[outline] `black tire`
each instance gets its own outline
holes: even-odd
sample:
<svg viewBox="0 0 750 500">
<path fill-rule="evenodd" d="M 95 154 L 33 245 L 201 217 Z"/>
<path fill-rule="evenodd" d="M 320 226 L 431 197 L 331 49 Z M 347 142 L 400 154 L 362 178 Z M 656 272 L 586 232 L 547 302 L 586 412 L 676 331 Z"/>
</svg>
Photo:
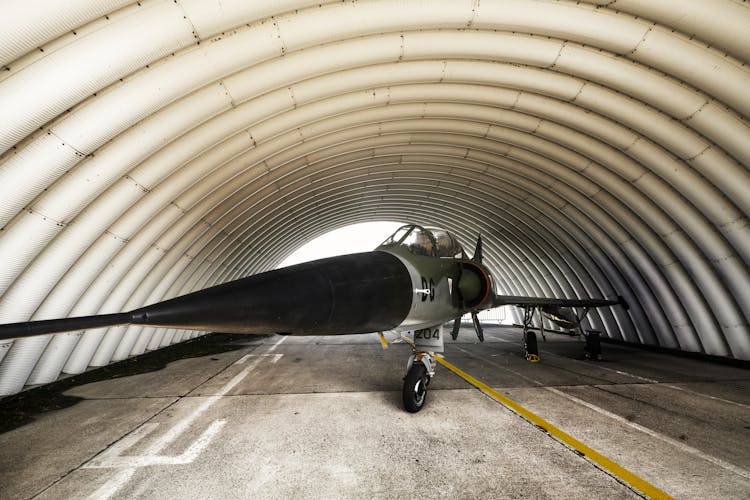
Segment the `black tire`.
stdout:
<svg viewBox="0 0 750 500">
<path fill-rule="evenodd" d="M 421 410 L 426 400 L 427 391 L 427 387 L 429 380 L 425 366 L 420 362 L 415 362 L 409 370 L 404 380 L 403 391 L 403 401 L 405 409 L 411 413 L 415 413 Z"/>
<path fill-rule="evenodd" d="M 525 354 L 528 359 L 528 355 L 533 355 L 538 356 L 538 350 L 536 334 L 532 331 L 528 331 L 525 337 Z"/>
</svg>

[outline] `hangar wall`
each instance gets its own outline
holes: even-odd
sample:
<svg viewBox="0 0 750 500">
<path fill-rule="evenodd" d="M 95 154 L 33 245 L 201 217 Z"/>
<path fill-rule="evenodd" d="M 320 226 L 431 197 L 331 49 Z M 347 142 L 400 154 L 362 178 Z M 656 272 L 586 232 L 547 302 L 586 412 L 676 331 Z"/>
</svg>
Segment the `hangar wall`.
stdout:
<svg viewBox="0 0 750 500">
<path fill-rule="evenodd" d="M 501 294 L 624 297 L 632 305 L 629 312 L 614 308 L 592 312 L 590 323 L 615 339 L 750 360 L 750 226 L 750 135 L 748 129 L 750 74 L 750 7 L 735 0 L 607 0 L 575 1 L 530 0 L 270 2 L 180 0 L 39 2 L 7 0 L 0 25 L 0 323 L 123 311 L 275 267 L 287 254 L 319 234 L 354 222 L 394 220 L 446 226 L 469 248 L 480 231 Z M 118 327 L 0 343 L 0 394 L 14 394 L 28 384 L 40 384 L 190 338 L 201 333 L 136 327 Z"/>
</svg>

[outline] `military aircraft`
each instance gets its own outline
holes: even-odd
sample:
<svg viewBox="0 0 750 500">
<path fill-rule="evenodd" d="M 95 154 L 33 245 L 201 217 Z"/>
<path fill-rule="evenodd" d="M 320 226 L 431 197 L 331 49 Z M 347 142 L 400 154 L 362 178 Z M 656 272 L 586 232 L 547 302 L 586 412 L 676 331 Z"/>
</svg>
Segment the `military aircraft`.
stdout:
<svg viewBox="0 0 750 500">
<path fill-rule="evenodd" d="M 288 335 L 335 335 L 379 332 L 382 340 L 385 331 L 411 332 L 413 352 L 409 359 L 402 392 L 405 410 L 416 413 L 424 406 L 428 384 L 436 372 L 435 354 L 443 351 L 443 325 L 453 319 L 451 335 L 456 340 L 463 315 L 470 313 L 478 339 L 484 341 L 483 330 L 477 315 L 481 310 L 510 305 L 524 308 L 524 344 L 528 361 L 538 361 L 535 333 L 530 329 L 535 309 L 564 328 L 577 328 L 589 308 L 624 304 L 623 299 L 567 299 L 496 295 L 490 271 L 482 264 L 482 239 L 478 239 L 473 257 L 469 259 L 456 239 L 446 230 L 410 224 L 401 227 L 372 252 L 343 255 L 295 265 L 236 280 L 127 312 L 0 325 L 0 340 L 127 324 L 217 332 L 250 334 L 273 333 Z M 584 308 L 583 314 L 577 316 L 571 308 Z"/>
</svg>

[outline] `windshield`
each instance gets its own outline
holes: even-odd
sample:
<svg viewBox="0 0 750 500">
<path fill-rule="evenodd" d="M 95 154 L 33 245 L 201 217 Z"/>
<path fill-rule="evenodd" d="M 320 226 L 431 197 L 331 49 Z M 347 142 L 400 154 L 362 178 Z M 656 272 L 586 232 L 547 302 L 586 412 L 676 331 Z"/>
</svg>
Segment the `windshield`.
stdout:
<svg viewBox="0 0 750 500">
<path fill-rule="evenodd" d="M 419 226 L 413 226 L 413 227 L 402 241 L 402 245 L 406 246 L 410 252 L 416 255 L 430 256 L 434 256 L 435 252 L 434 244 L 430 234 Z"/>
<path fill-rule="evenodd" d="M 415 225 L 407 225 L 401 227 L 380 245 L 385 246 L 397 245 L 405 247 L 410 252 L 416 255 L 452 258 L 462 258 L 464 255 L 462 248 L 455 238 L 445 230 L 437 228 L 425 228 Z"/>
<path fill-rule="evenodd" d="M 436 228 L 428 228 L 432 235 L 436 243 L 437 257 L 462 258 L 463 256 L 463 250 L 461 246 L 450 233 L 442 229 Z"/>
<path fill-rule="evenodd" d="M 401 243 L 400 242 L 406 235 L 413 227 L 412 225 L 407 225 L 401 227 L 381 244 L 380 246 L 382 246 Z"/>
</svg>

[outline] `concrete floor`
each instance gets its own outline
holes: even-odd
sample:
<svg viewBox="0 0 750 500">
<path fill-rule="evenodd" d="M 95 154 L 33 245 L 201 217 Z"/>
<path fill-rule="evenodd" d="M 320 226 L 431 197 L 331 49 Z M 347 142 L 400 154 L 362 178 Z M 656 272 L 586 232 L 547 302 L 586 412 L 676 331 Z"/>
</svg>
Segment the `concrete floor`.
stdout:
<svg viewBox="0 0 750 500">
<path fill-rule="evenodd" d="M 411 415 L 401 409 L 401 380 L 410 349 L 401 343 L 383 351 L 374 335 L 319 338 L 243 337 L 227 340 L 211 354 L 174 360 L 161 369 L 68 388 L 64 396 L 82 398 L 72 406 L 35 415 L 35 420 L 0 435 L 0 498 L 414 498 L 638 498 L 632 489 L 440 366 L 423 410 Z M 580 341 L 553 333 L 540 346 L 542 362 L 526 363 L 520 353 L 520 330 L 488 326 L 485 344 L 477 344 L 471 330 L 463 329 L 459 341 L 446 344 L 445 359 L 676 498 L 750 498 L 750 370 L 604 344 L 604 362 L 585 362 Z"/>
</svg>

